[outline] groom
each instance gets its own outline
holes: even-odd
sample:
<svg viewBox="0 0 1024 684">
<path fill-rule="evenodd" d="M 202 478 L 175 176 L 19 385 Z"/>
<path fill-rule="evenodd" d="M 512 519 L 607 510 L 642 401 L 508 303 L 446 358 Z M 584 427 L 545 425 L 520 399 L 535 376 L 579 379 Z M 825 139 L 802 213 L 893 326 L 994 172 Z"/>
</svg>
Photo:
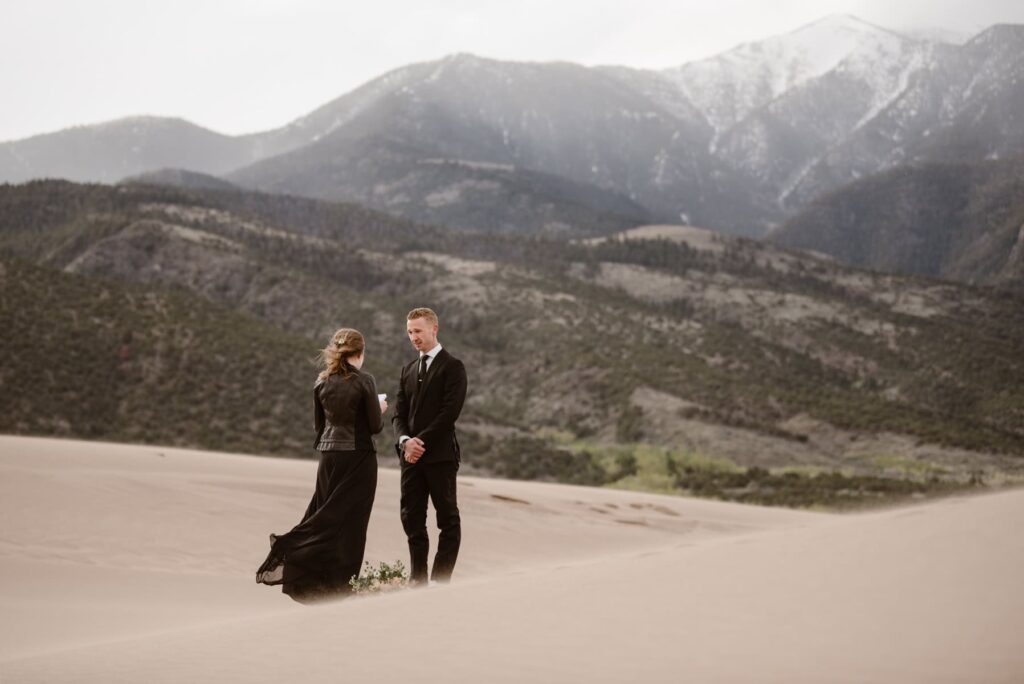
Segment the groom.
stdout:
<svg viewBox="0 0 1024 684">
<path fill-rule="evenodd" d="M 456 492 L 456 473 L 459 467 L 460 451 L 454 428 L 467 392 L 467 378 L 464 364 L 441 346 L 437 339 L 439 326 L 436 314 L 430 308 L 416 308 L 407 314 L 407 335 L 420 356 L 402 368 L 395 413 L 392 420 L 398 440 L 396 447 L 401 463 L 401 519 L 409 544 L 411 560 L 411 579 L 413 583 L 426 584 L 429 544 L 426 523 L 428 497 L 433 503 L 440 534 L 431 574 L 433 581 L 447 582 L 451 577 L 460 545 L 461 527 Z"/>
</svg>

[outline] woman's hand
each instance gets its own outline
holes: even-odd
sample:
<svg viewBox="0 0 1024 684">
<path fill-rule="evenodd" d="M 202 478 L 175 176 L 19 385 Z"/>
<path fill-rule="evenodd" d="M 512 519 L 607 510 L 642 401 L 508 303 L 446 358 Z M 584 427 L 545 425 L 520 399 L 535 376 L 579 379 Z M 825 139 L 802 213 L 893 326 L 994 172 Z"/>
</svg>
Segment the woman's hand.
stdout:
<svg viewBox="0 0 1024 684">
<path fill-rule="evenodd" d="M 386 412 L 388 408 L 388 404 L 387 401 L 383 399 L 379 401 L 382 414 Z"/>
</svg>

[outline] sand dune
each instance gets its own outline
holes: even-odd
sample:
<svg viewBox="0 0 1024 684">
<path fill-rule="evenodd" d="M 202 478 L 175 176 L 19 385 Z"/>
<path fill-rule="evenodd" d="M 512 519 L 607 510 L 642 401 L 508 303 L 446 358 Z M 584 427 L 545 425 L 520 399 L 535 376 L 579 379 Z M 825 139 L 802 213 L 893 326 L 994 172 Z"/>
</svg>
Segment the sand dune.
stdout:
<svg viewBox="0 0 1024 684">
<path fill-rule="evenodd" d="M 303 606 L 253 581 L 270 532 L 284 532 L 297 520 L 311 495 L 315 463 L 142 446 L 0 436 L 0 682 L 356 681 L 360 679 L 474 682 L 764 681 L 1024 682 L 1024 595 L 1019 578 L 1024 570 L 1024 538 L 1017 528 L 1024 512 L 1024 490 L 957 498 L 897 509 L 841 516 L 580 487 L 466 478 L 461 483 L 465 543 L 453 585 Z M 382 469 L 367 551 L 368 561 L 406 558 L 398 510 L 397 471 Z"/>
</svg>

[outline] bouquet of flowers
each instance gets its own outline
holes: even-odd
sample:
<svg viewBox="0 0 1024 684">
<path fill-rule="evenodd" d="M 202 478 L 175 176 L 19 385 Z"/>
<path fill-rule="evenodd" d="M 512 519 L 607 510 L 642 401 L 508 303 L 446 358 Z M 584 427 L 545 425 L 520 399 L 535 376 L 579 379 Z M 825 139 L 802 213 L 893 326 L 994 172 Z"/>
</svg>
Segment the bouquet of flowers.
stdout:
<svg viewBox="0 0 1024 684">
<path fill-rule="evenodd" d="M 364 572 L 350 579 L 349 583 L 354 593 L 359 594 L 387 592 L 405 587 L 409 583 L 409 578 L 403 563 L 399 561 L 391 564 L 382 561 L 376 569 L 367 561 Z"/>
</svg>

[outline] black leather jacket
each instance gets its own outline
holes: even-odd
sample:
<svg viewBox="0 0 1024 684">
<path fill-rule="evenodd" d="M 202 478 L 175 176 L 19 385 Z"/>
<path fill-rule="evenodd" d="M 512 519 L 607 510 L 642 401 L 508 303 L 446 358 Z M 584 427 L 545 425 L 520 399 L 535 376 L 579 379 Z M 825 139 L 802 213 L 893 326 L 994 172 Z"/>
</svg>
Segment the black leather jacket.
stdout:
<svg viewBox="0 0 1024 684">
<path fill-rule="evenodd" d="M 372 435 L 380 433 L 383 423 L 374 377 L 350 366 L 347 377 L 341 373 L 332 374 L 322 381 L 318 380 L 314 387 L 315 414 L 314 419 L 316 433 L 315 448 L 320 451 L 374 450 Z"/>
</svg>

